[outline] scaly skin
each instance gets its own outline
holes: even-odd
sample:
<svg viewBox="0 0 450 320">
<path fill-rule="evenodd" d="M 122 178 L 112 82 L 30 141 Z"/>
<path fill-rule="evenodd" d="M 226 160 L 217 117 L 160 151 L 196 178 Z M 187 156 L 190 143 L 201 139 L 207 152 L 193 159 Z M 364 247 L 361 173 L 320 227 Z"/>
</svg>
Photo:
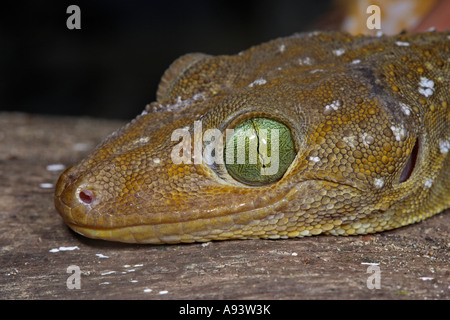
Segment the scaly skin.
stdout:
<svg viewBox="0 0 450 320">
<path fill-rule="evenodd" d="M 330 32 L 326 33 L 304 33 L 272 41 L 249 49 L 237 55 L 212 57 L 200 54 L 185 55 L 174 62 L 163 77 L 157 95 L 158 101 L 148 105 L 143 114 L 109 137 L 88 157 L 63 173 L 58 182 L 55 195 L 56 207 L 69 227 L 87 237 L 126 242 L 151 243 L 168 243 L 251 238 L 286 238 L 320 234 L 347 235 L 372 233 L 399 227 L 423 220 L 450 207 L 450 125 L 450 33 L 427 33 L 377 37 L 350 36 L 344 33 Z M 201 164 L 173 164 L 171 152 L 178 141 L 171 141 L 171 134 L 176 129 L 188 127 L 192 134 L 195 120 L 202 120 L 202 130 L 217 128 L 223 132 L 246 119 L 258 116 L 275 119 L 287 125 L 291 131 L 296 147 L 296 157 L 281 180 L 260 186 L 246 185 L 233 179 L 224 167 Z"/>
</svg>

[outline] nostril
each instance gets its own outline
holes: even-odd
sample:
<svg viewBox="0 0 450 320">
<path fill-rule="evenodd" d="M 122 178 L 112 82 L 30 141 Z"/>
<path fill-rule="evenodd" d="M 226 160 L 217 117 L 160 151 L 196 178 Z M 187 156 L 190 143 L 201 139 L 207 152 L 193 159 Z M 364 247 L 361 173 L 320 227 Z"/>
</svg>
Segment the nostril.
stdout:
<svg viewBox="0 0 450 320">
<path fill-rule="evenodd" d="M 95 195 L 93 191 L 89 190 L 82 190 L 81 192 L 80 190 L 79 196 L 80 200 L 86 204 L 91 204 L 93 203 L 95 199 Z"/>
</svg>

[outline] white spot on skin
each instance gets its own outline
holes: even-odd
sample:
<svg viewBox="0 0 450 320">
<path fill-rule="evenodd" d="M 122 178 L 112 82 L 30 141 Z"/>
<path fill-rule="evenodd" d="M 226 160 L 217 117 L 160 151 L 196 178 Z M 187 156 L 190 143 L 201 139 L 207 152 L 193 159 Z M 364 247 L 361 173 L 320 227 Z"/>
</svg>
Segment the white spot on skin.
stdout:
<svg viewBox="0 0 450 320">
<path fill-rule="evenodd" d="M 196 101 L 202 99 L 202 100 L 206 100 L 203 94 L 202 93 L 198 93 L 193 96 L 193 100 Z"/>
<path fill-rule="evenodd" d="M 372 136 L 365 132 L 366 133 L 361 134 L 361 139 L 365 146 L 367 147 L 374 142 L 374 138 Z"/>
<path fill-rule="evenodd" d="M 420 80 L 419 85 L 423 87 L 433 88 L 434 86 L 434 82 L 431 80 L 425 77 L 421 77 Z"/>
<path fill-rule="evenodd" d="M 152 289 L 147 289 L 149 288 L 142 290 L 146 293 L 148 293 L 152 292 Z"/>
<path fill-rule="evenodd" d="M 311 65 L 312 63 L 312 61 L 310 57 L 306 57 L 302 59 L 303 58 L 300 58 L 298 59 L 298 63 L 301 65 Z"/>
<path fill-rule="evenodd" d="M 105 275 L 113 274 L 117 272 L 115 271 L 109 271 L 107 272 L 101 273 L 102 276 Z"/>
<path fill-rule="evenodd" d="M 281 46 L 280 44 L 279 50 L 282 54 L 285 50 L 286 47 L 283 43 Z"/>
<path fill-rule="evenodd" d="M 250 88 L 256 85 L 262 85 L 268 82 L 266 80 L 262 78 L 259 78 L 257 79 L 248 85 L 249 88 L 250 86 Z"/>
<path fill-rule="evenodd" d="M 160 163 L 160 159 L 158 158 L 154 158 L 153 161 L 155 164 L 159 164 Z"/>
<path fill-rule="evenodd" d="M 384 185 L 384 179 L 382 178 L 375 178 L 374 181 L 374 186 L 379 189 L 380 187 L 381 189 Z"/>
<path fill-rule="evenodd" d="M 322 69 L 313 69 L 315 70 L 311 70 L 310 73 L 313 74 L 317 72 L 320 72 L 324 70 Z"/>
<path fill-rule="evenodd" d="M 313 31 L 309 33 L 308 32 L 308 37 L 313 37 L 317 36 L 321 34 L 321 31 Z"/>
<path fill-rule="evenodd" d="M 332 111 L 330 110 L 335 110 L 336 112 L 340 106 L 340 101 L 338 100 L 334 101 L 329 105 L 326 105 L 325 108 L 325 112 L 328 113 Z"/>
<path fill-rule="evenodd" d="M 439 144 L 440 152 L 443 154 L 447 154 L 450 148 L 450 140 L 444 141 L 445 140 L 441 140 L 440 142 L 439 140 Z"/>
<path fill-rule="evenodd" d="M 429 88 L 424 88 L 420 87 L 418 90 L 420 94 L 425 95 L 423 96 L 428 97 L 432 95 L 433 94 L 433 90 Z"/>
<path fill-rule="evenodd" d="M 424 184 L 425 188 L 431 188 L 431 187 L 433 184 L 433 179 L 429 178 L 431 179 L 427 179 Z"/>
<path fill-rule="evenodd" d="M 191 98 L 190 98 L 183 100 L 182 101 L 181 96 L 178 96 L 177 99 L 176 103 L 172 104 L 167 104 L 163 105 L 161 104 L 151 107 L 154 109 L 150 112 L 171 111 L 180 111 L 188 107 L 195 101 L 200 100 L 198 99 L 206 100 L 203 94 L 201 93 L 197 93 Z"/>
<path fill-rule="evenodd" d="M 352 61 L 352 64 L 359 64 L 361 61 L 362 60 L 356 59 Z"/>
<path fill-rule="evenodd" d="M 348 137 L 344 137 L 343 140 L 347 145 L 353 148 L 355 147 L 356 139 L 356 137 L 354 136 L 350 136 Z"/>
<path fill-rule="evenodd" d="M 333 54 L 337 55 L 335 56 L 340 56 L 345 53 L 345 49 L 341 48 L 339 49 L 333 50 Z"/>
<path fill-rule="evenodd" d="M 160 296 L 161 295 L 168 294 L 168 291 L 166 290 L 161 290 L 163 291 L 159 291 Z"/>
<path fill-rule="evenodd" d="M 142 137 L 140 138 L 135 141 L 134 140 L 134 144 L 144 144 L 148 143 L 149 139 L 149 137 Z"/>
<path fill-rule="evenodd" d="M 97 257 L 102 258 L 109 258 L 109 256 L 106 256 L 102 254 L 96 254 Z"/>
<path fill-rule="evenodd" d="M 411 45 L 407 42 L 396 41 L 396 45 L 399 46 L 409 46 Z"/>
<path fill-rule="evenodd" d="M 434 81 L 428 79 L 424 77 L 421 77 L 420 79 L 419 86 L 420 86 L 418 90 L 420 94 L 425 95 L 423 96 L 428 97 L 432 95 L 434 91 Z"/>
<path fill-rule="evenodd" d="M 399 127 L 392 126 L 390 127 L 396 139 L 396 141 L 402 141 L 405 137 L 406 136 L 406 132 L 403 126 Z"/>
<path fill-rule="evenodd" d="M 410 113 L 410 107 L 407 105 L 401 102 L 399 103 L 402 111 L 405 115 L 410 115 L 411 111 Z"/>
<path fill-rule="evenodd" d="M 320 161 L 320 158 L 318 157 L 309 157 L 309 160 L 317 163 L 318 162 Z"/>
<path fill-rule="evenodd" d="M 49 183 L 43 183 L 39 184 L 39 187 L 45 189 L 49 189 L 53 188 L 53 184 Z"/>
</svg>

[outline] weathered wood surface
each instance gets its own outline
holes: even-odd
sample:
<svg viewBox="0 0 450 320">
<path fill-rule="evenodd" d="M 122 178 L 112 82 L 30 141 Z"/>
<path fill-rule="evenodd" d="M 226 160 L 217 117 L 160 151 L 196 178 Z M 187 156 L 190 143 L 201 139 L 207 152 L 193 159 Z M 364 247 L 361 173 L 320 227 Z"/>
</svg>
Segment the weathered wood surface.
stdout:
<svg viewBox="0 0 450 320">
<path fill-rule="evenodd" d="M 49 171 L 47 165 L 62 164 L 69 166 L 80 159 L 110 132 L 119 127 L 124 122 L 80 118 L 44 117 L 22 114 L 0 113 L 0 299 L 449 299 L 450 281 L 450 243 L 449 234 L 450 216 L 447 212 L 415 225 L 377 235 L 345 237 L 322 236 L 285 240 L 256 240 L 215 242 L 204 244 L 174 245 L 167 246 L 131 245 L 90 240 L 71 232 L 64 224 L 53 205 L 53 187 L 44 184 L 54 185 L 61 171 Z M 67 268 L 72 265 L 78 266 L 81 271 L 81 289 L 67 289 Z M 381 289 L 367 289 L 369 263 L 379 264 Z M 77 246 L 76 250 L 51 252 L 55 248 Z"/>
</svg>

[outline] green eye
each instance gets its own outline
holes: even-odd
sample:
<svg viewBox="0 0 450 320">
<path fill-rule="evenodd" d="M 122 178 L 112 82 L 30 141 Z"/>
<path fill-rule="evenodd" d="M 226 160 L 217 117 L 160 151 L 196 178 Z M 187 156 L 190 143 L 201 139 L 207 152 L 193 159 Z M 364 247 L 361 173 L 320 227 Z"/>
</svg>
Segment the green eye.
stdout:
<svg viewBox="0 0 450 320">
<path fill-rule="evenodd" d="M 243 183 L 251 185 L 264 185 L 279 180 L 284 174 L 294 159 L 296 154 L 295 147 L 291 132 L 287 126 L 277 121 L 266 118 L 254 118 L 243 121 L 233 129 L 227 129 L 227 140 L 224 152 L 224 156 L 225 166 L 229 174 L 235 179 Z"/>
</svg>

